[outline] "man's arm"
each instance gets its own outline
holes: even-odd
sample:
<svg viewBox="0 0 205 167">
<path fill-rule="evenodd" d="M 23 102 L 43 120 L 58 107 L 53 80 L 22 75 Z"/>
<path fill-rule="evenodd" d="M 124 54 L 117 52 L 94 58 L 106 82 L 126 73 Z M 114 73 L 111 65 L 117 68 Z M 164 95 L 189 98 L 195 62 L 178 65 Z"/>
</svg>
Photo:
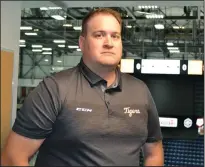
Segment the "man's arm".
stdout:
<svg viewBox="0 0 205 167">
<path fill-rule="evenodd" d="M 164 164 L 164 156 L 162 139 L 163 139 L 159 121 L 159 117 L 157 109 L 154 101 L 152 97 L 151 93 L 148 88 L 149 87 L 146 87 L 147 91 L 148 111 L 148 119 L 147 124 L 148 134 L 146 142 L 143 147 L 144 156 L 145 162 L 145 166 L 163 166 Z"/>
<path fill-rule="evenodd" d="M 30 158 L 34 155 L 42 143 L 43 143 L 44 139 L 30 139 L 26 137 L 22 136 L 18 134 L 13 131 L 11 131 L 9 135 L 6 143 L 2 154 L 1 157 L 1 166 L 29 166 L 29 162 Z"/>
<path fill-rule="evenodd" d="M 160 141 L 149 143 L 145 143 L 144 148 L 143 146 L 144 160 L 144 166 L 164 166 L 164 155 L 162 142 L 160 139 Z"/>
<path fill-rule="evenodd" d="M 11 132 L 8 137 L 1 156 L 1 166 L 29 166 L 29 160 L 35 153 L 39 148 L 43 142 L 52 131 L 52 127 L 56 119 L 61 106 L 61 99 L 58 90 L 59 90 L 55 80 L 50 77 L 43 80 L 28 96 L 25 100 L 23 105 L 21 109 L 17 113 L 16 119 Z"/>
</svg>

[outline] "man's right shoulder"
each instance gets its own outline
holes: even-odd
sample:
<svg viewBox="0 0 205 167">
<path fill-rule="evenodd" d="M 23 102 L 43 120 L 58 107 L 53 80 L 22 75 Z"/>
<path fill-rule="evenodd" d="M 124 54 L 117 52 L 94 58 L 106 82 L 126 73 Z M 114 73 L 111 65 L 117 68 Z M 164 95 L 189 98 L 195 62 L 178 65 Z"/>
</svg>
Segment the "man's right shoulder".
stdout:
<svg viewBox="0 0 205 167">
<path fill-rule="evenodd" d="M 54 74 L 53 74 L 50 76 L 48 76 L 52 78 L 58 83 L 65 82 L 69 82 L 67 81 L 74 79 L 77 75 L 79 71 L 77 66 L 71 68 L 64 70 L 63 70 Z"/>
</svg>

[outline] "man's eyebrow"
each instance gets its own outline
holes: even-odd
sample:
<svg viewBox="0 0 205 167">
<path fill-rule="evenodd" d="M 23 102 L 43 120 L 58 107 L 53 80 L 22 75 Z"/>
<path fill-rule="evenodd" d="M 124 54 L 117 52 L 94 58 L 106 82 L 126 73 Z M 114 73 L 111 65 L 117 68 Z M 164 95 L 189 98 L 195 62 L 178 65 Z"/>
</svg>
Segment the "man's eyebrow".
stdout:
<svg viewBox="0 0 205 167">
<path fill-rule="evenodd" d="M 118 35 L 122 34 L 120 32 L 110 31 L 98 30 L 93 32 L 94 33 L 98 33 L 99 32 L 103 33 L 106 32 L 114 34 L 120 34 Z"/>
</svg>

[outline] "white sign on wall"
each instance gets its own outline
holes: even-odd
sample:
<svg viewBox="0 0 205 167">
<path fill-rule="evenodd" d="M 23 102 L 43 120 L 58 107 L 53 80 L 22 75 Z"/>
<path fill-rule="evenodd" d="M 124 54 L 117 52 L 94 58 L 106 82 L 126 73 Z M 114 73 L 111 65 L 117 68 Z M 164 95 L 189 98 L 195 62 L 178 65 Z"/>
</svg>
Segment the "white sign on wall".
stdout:
<svg viewBox="0 0 205 167">
<path fill-rule="evenodd" d="M 160 127 L 177 127 L 178 125 L 178 119 L 177 118 L 173 118 L 159 117 Z"/>
<path fill-rule="evenodd" d="M 180 74 L 180 60 L 164 60 L 148 59 L 142 59 L 142 62 L 141 73 L 150 74 Z"/>
</svg>

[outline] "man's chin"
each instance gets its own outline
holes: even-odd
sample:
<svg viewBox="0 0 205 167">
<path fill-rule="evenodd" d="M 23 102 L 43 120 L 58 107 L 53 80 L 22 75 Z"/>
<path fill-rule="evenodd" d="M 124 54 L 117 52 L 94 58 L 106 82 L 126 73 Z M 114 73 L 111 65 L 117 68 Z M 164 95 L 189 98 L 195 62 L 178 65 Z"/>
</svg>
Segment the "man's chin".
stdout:
<svg viewBox="0 0 205 167">
<path fill-rule="evenodd" d="M 108 68 L 115 67 L 118 65 L 118 62 L 100 62 L 101 65 Z"/>
</svg>

